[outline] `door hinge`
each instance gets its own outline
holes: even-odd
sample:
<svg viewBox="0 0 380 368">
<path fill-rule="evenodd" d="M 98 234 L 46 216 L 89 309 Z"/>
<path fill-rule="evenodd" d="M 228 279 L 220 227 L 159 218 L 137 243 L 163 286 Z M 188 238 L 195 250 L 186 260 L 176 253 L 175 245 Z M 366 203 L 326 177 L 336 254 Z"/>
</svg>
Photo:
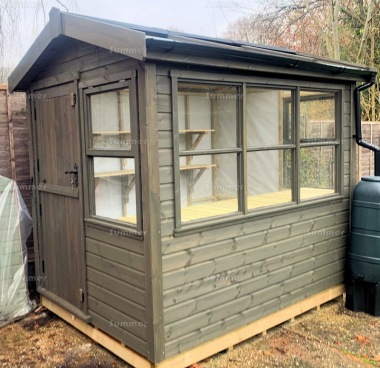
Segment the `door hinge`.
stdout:
<svg viewBox="0 0 380 368">
<path fill-rule="evenodd" d="M 35 106 L 34 108 L 34 119 L 36 122 L 37 118 L 37 110 Z"/>
<path fill-rule="evenodd" d="M 84 300 L 84 294 L 83 289 L 80 288 L 79 290 L 79 294 L 80 302 L 82 302 L 83 304 Z"/>
<path fill-rule="evenodd" d="M 38 158 L 37 160 L 37 170 L 39 173 L 40 169 L 40 162 Z"/>
<path fill-rule="evenodd" d="M 41 266 L 42 264 L 42 273 L 45 273 L 45 264 L 43 259 Z"/>
<path fill-rule="evenodd" d="M 74 93 L 70 93 L 70 103 L 72 107 L 75 107 L 76 103 L 76 94 Z"/>
<path fill-rule="evenodd" d="M 40 216 L 42 216 L 42 206 L 40 203 L 39 208 Z"/>
</svg>

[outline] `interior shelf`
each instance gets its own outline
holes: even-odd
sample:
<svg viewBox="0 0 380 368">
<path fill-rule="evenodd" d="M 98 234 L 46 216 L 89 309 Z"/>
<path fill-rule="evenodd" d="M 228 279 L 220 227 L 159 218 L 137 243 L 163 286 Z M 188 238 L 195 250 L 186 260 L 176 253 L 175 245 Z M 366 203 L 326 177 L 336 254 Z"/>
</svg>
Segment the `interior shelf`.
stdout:
<svg viewBox="0 0 380 368">
<path fill-rule="evenodd" d="M 188 170 L 205 169 L 212 168 L 217 166 L 217 164 L 196 164 L 192 165 L 185 165 L 180 167 L 180 170 L 183 171 Z"/>
<path fill-rule="evenodd" d="M 100 179 L 105 179 L 113 177 L 127 177 L 128 183 L 128 185 L 126 189 L 126 194 L 129 195 L 129 194 L 135 185 L 135 171 L 133 170 L 120 170 L 118 171 L 114 171 L 95 173 L 94 177 L 95 179 L 95 187 L 97 187 L 100 181 Z"/>
<path fill-rule="evenodd" d="M 136 171 L 132 170 L 118 170 L 120 171 L 115 171 L 103 172 L 95 173 L 95 178 L 99 178 L 116 177 L 123 176 L 134 175 Z"/>
<path fill-rule="evenodd" d="M 183 130 L 179 130 L 179 133 L 182 134 L 204 134 L 211 133 L 215 132 L 215 129 L 203 130 L 194 130 L 187 129 Z"/>
<path fill-rule="evenodd" d="M 97 136 L 114 135 L 130 134 L 132 132 L 128 131 L 108 131 L 104 132 L 92 132 L 93 135 Z"/>
</svg>

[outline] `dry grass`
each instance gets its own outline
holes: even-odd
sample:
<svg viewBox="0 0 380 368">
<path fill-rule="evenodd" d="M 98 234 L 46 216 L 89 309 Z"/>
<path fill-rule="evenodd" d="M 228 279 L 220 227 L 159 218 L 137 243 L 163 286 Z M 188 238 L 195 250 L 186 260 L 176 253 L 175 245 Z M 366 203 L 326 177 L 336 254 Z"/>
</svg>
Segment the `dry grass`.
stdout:
<svg viewBox="0 0 380 368">
<path fill-rule="evenodd" d="M 313 311 L 271 330 L 264 336 L 255 337 L 237 346 L 233 350 L 219 354 L 195 365 L 193 367 L 212 368 L 243 367 L 268 368 L 274 367 L 335 368 L 380 367 L 380 319 L 361 313 L 353 313 L 344 308 L 342 301 L 333 301 L 323 306 L 320 311 Z M 33 314 L 21 321 L 7 326 L 0 330 L 0 367 L 21 368 L 109 368 L 130 367 L 49 312 L 45 310 L 39 314 Z"/>
</svg>

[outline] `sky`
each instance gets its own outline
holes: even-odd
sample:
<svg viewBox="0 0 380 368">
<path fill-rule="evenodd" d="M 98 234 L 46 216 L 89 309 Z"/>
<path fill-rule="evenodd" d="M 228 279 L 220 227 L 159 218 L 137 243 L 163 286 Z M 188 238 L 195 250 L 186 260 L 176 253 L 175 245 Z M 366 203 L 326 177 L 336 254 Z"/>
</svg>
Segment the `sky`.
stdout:
<svg viewBox="0 0 380 368">
<path fill-rule="evenodd" d="M 65 11 L 65 7 L 59 4 L 65 4 L 71 12 L 148 26 L 174 29 L 180 31 L 214 37 L 223 37 L 223 33 L 230 23 L 252 11 L 263 0 L 168 0 L 164 1 L 156 0 L 0 0 L 1 1 L 11 1 L 17 9 L 20 23 L 19 35 L 7 35 L 8 39 L 3 41 L 10 48 L 4 61 L 13 68 L 25 53 L 48 20 L 48 12 L 53 6 Z M 44 6 L 44 10 L 39 6 L 42 2 Z"/>
</svg>

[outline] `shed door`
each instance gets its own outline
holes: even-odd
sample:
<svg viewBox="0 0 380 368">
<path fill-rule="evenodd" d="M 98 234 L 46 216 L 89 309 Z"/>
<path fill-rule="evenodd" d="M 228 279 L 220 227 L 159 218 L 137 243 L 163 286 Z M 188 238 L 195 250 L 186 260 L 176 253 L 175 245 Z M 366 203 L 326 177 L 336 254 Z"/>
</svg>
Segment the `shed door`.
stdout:
<svg viewBox="0 0 380 368">
<path fill-rule="evenodd" d="M 47 89 L 39 92 L 40 99 L 35 100 L 36 114 L 36 134 L 39 205 L 39 244 L 41 264 L 43 276 L 41 286 L 45 289 L 77 308 L 83 310 L 85 267 L 83 221 L 81 169 L 80 134 L 75 97 L 75 87 L 73 83 Z"/>
</svg>

